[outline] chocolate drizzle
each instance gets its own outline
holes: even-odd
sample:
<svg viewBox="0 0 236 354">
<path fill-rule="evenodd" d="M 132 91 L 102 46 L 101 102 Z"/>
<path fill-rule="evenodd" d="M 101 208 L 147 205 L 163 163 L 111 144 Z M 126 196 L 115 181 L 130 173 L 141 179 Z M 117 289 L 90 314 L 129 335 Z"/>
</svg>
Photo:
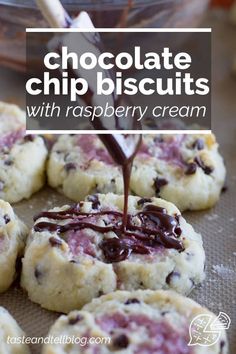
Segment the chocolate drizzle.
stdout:
<svg viewBox="0 0 236 354">
<path fill-rule="evenodd" d="M 104 234 L 111 231 L 115 233 L 116 237 L 102 240 L 99 246 L 102 250 L 106 262 L 110 263 L 123 261 L 128 258 L 132 253 L 139 254 L 150 254 L 160 247 L 177 249 L 180 252 L 184 250 L 182 242 L 179 238 L 181 234 L 181 230 L 179 224 L 179 218 L 168 215 L 166 209 L 150 204 L 146 205 L 142 210 L 133 215 L 127 213 L 127 219 L 126 228 L 123 227 L 123 213 L 118 211 L 102 210 L 95 212 L 88 213 L 82 212 L 79 203 L 66 210 L 55 212 L 42 212 L 34 219 L 37 220 L 42 217 L 54 220 L 68 220 L 68 223 L 61 225 L 57 223 L 43 221 L 35 224 L 34 229 L 37 233 L 47 230 L 51 232 L 57 232 L 57 234 L 63 234 L 71 230 L 75 231 L 88 228 Z M 94 221 L 95 217 L 109 216 L 111 220 L 110 224 L 102 226 L 98 225 Z"/>
<path fill-rule="evenodd" d="M 195 162 L 190 162 L 192 163 L 188 163 L 187 166 L 186 171 L 185 169 L 185 174 L 187 175 L 191 175 L 195 174 L 197 170 L 197 166 Z"/>
</svg>

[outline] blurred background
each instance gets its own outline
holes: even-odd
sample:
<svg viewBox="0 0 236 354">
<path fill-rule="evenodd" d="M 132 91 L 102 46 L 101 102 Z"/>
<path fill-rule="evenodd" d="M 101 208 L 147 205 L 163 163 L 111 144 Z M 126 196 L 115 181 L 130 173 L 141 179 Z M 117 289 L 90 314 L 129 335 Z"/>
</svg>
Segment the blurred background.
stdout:
<svg viewBox="0 0 236 354">
<path fill-rule="evenodd" d="M 228 10 L 233 7 L 233 0 L 215 0 L 211 3 L 207 0 L 95 0 L 61 0 L 64 6 L 72 16 L 76 16 L 80 10 L 84 10 L 88 11 L 96 27 L 155 27 L 159 28 L 164 27 L 195 27 L 200 24 L 209 7 Z M 41 15 L 35 6 L 35 1 L 31 0 L 0 0 L 0 63 L 7 66 L 23 71 L 25 70 L 25 27 L 47 27 Z"/>
</svg>

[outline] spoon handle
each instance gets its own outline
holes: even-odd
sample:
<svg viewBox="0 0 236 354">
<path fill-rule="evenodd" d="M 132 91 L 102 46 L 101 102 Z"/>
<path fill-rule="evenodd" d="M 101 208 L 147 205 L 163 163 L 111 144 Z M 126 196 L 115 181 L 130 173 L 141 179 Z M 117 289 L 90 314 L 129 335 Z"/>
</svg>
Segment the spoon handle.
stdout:
<svg viewBox="0 0 236 354">
<path fill-rule="evenodd" d="M 52 28 L 61 28 L 70 27 L 72 21 L 69 15 L 64 8 L 61 3 L 60 0 L 36 0 L 38 6 L 42 14 Z"/>
</svg>

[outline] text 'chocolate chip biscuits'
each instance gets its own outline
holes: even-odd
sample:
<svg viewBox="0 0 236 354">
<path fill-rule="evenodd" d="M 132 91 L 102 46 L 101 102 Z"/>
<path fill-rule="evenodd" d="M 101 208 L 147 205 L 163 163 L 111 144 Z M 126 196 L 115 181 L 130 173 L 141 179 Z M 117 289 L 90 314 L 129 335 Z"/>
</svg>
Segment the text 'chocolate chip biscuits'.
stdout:
<svg viewBox="0 0 236 354">
<path fill-rule="evenodd" d="M 223 160 L 218 151 L 218 145 L 213 134 L 202 135 L 185 135 L 143 135 L 143 143 L 134 161 L 130 185 L 131 193 L 144 197 L 160 197 L 172 202 L 181 210 L 199 210 L 211 207 L 218 201 L 225 178 L 225 169 Z M 51 153 L 48 166 L 48 174 L 49 184 L 63 193 L 68 197 L 76 201 L 83 200 L 86 195 L 94 193 L 110 193 L 123 194 L 123 182 L 120 169 L 115 164 L 104 146 L 96 135 L 60 136 Z"/>
<path fill-rule="evenodd" d="M 27 345 L 22 343 L 15 343 L 20 339 L 24 339 L 22 338 L 26 335 L 25 334 L 21 329 L 13 317 L 9 314 L 7 310 L 2 307 L 0 307 L 0 354 L 30 354 L 30 351 Z"/>
<path fill-rule="evenodd" d="M 42 305 L 42 307 L 52 310 L 66 313 L 74 309 L 79 309 L 94 298 L 118 289 L 124 290 L 172 288 L 178 292 L 185 294 L 189 293 L 194 286 L 202 282 L 204 278 L 204 269 L 205 255 L 200 234 L 196 233 L 180 214 L 179 210 L 171 203 L 158 198 L 146 199 L 130 196 L 128 208 L 128 221 L 125 231 L 122 226 L 123 212 L 123 197 L 112 194 L 88 196 L 85 201 L 71 207 L 67 206 L 39 214 L 35 219 L 35 225 L 29 237 L 23 261 L 22 286 L 26 289 L 31 300 Z"/>
<path fill-rule="evenodd" d="M 44 185 L 45 177 L 45 164 L 47 156 L 47 150 L 43 140 L 40 136 L 25 135 L 25 112 L 21 111 L 17 106 L 0 102 L 0 198 L 12 203 L 17 202 L 25 198 L 29 198 L 32 194 L 40 189 Z"/>
<path fill-rule="evenodd" d="M 16 269 L 15 270 L 17 258 L 23 255 L 24 246 L 28 231 L 27 227 L 18 218 L 15 214 L 10 204 L 4 201 L 0 200 L 0 293 L 8 289 L 12 283 L 15 277 Z"/>
<path fill-rule="evenodd" d="M 49 334 L 54 337 L 60 337 L 64 336 L 71 339 L 76 338 L 82 341 L 78 344 L 49 344 L 44 346 L 43 354 L 62 354 L 83 353 L 90 354 L 94 353 L 103 354 L 115 353 L 117 352 L 125 354 L 195 354 L 227 354 L 227 343 L 225 331 L 222 331 L 217 341 L 214 345 L 208 347 L 194 346 L 196 347 L 188 346 L 190 340 L 189 329 L 192 320 L 199 315 L 210 315 L 214 321 L 215 315 L 192 300 L 186 298 L 174 292 L 161 290 L 157 291 L 143 290 L 133 292 L 119 291 L 103 296 L 84 307 L 81 311 L 73 311 L 68 316 L 62 315 L 52 327 Z"/>
</svg>

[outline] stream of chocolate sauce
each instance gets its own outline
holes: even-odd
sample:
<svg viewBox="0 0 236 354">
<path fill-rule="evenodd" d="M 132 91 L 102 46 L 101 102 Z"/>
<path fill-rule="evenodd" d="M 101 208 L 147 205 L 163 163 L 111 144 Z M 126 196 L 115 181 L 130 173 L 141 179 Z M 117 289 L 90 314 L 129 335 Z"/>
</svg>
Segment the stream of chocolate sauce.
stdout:
<svg viewBox="0 0 236 354">
<path fill-rule="evenodd" d="M 128 207 L 128 200 L 130 179 L 133 161 L 137 153 L 140 146 L 142 140 L 141 135 L 119 135 L 107 134 L 103 134 L 98 136 L 102 141 L 106 147 L 109 153 L 115 162 L 122 167 L 123 178 L 124 192 L 124 198 L 123 221 L 123 230 L 125 231 L 127 225 Z"/>
</svg>

